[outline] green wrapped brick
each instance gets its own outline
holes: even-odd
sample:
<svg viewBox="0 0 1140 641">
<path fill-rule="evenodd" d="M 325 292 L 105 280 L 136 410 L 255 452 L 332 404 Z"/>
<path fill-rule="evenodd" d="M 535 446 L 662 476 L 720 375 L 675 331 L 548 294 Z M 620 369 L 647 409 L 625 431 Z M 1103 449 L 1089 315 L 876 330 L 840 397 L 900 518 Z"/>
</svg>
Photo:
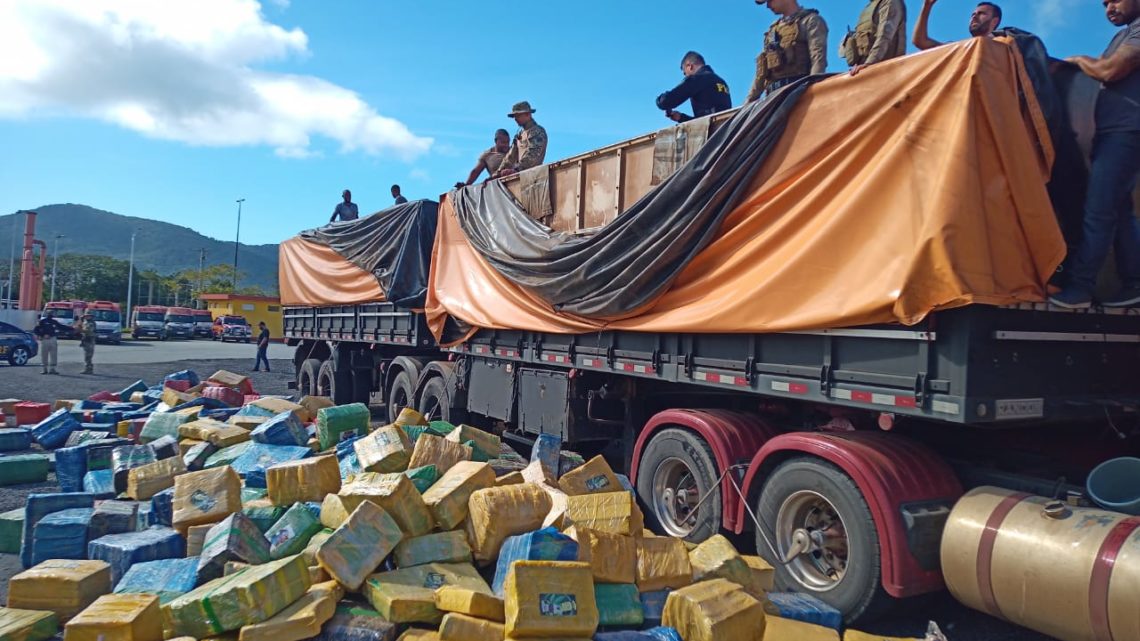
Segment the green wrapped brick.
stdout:
<svg viewBox="0 0 1140 641">
<path fill-rule="evenodd" d="M 0 607 L 0 641 L 44 641 L 54 636 L 59 628 L 58 616 L 53 612 L 49 611 L 27 610 Z"/>
<path fill-rule="evenodd" d="M 248 517 L 263 535 L 283 516 L 286 511 L 284 506 L 258 506 L 245 506 L 242 511 L 244 515 Z"/>
<path fill-rule="evenodd" d="M 394 549 L 394 556 L 398 567 L 403 568 L 432 563 L 468 563 L 472 561 L 471 551 L 464 529 L 436 533 L 405 539 Z"/>
<path fill-rule="evenodd" d="M 414 445 L 418 438 L 429 430 L 429 427 L 420 425 L 400 425 L 399 427 L 407 436 L 410 444 Z"/>
<path fill-rule="evenodd" d="M 456 429 L 456 426 L 447 421 L 440 420 L 430 421 L 428 428 L 434 434 L 443 437 L 447 436 Z"/>
<path fill-rule="evenodd" d="M 644 614 L 638 589 L 635 584 L 604 584 L 594 583 L 595 598 L 599 615 L 599 626 L 641 626 L 644 621 Z"/>
<path fill-rule="evenodd" d="M 301 553 L 315 534 L 321 531 L 322 527 L 318 517 L 307 507 L 302 503 L 295 503 L 265 532 L 269 545 L 271 558 L 278 559 Z"/>
<path fill-rule="evenodd" d="M 23 531 L 24 516 L 25 512 L 24 508 L 19 508 L 0 514 L 0 552 L 5 553 L 18 554 L 21 546 Z"/>
<path fill-rule="evenodd" d="M 180 635 L 202 638 L 213 637 L 248 625 L 265 621 L 298 600 L 311 586 L 309 570 L 302 556 L 297 555 L 263 564 L 247 567 L 233 574 L 216 579 L 162 606 L 164 627 Z"/>
<path fill-rule="evenodd" d="M 266 488 L 246 487 L 242 487 L 241 492 L 241 500 L 243 504 L 252 502 L 260 499 L 267 498 L 268 492 Z"/>
<path fill-rule="evenodd" d="M 363 436 L 369 432 L 369 425 L 370 413 L 367 406 L 360 403 L 318 409 L 317 420 L 317 436 L 321 449 L 325 450 L 333 447 L 343 440 L 357 436 Z"/>
<path fill-rule="evenodd" d="M 404 474 L 410 479 L 417 490 L 421 495 L 429 489 L 433 484 L 439 480 L 439 476 L 438 471 L 435 465 L 426 465 L 405 471 Z"/>
<path fill-rule="evenodd" d="M 206 461 L 204 468 L 209 469 L 230 465 L 250 448 L 254 445 L 254 441 L 247 441 L 242 443 L 221 449 L 210 456 Z"/>
<path fill-rule="evenodd" d="M 0 486 L 6 486 L 27 483 L 42 482 L 46 480 L 49 472 L 49 457 L 41 454 L 23 454 L 10 456 L 0 457 Z"/>
</svg>

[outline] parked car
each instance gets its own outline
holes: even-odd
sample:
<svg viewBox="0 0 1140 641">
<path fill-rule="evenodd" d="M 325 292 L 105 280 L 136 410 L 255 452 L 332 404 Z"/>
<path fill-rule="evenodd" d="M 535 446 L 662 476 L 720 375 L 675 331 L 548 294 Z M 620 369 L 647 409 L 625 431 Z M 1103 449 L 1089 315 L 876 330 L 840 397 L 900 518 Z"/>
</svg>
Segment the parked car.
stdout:
<svg viewBox="0 0 1140 641">
<path fill-rule="evenodd" d="M 38 354 L 38 344 L 33 334 L 7 323 L 0 322 L 0 358 L 6 358 L 9 364 L 13 366 L 22 366 Z"/>
<path fill-rule="evenodd" d="M 239 341 L 249 343 L 251 339 L 251 329 L 245 318 L 241 316 L 231 315 L 223 315 L 216 318 L 213 325 L 214 339 L 224 342 L 231 340 L 236 342 Z"/>
</svg>

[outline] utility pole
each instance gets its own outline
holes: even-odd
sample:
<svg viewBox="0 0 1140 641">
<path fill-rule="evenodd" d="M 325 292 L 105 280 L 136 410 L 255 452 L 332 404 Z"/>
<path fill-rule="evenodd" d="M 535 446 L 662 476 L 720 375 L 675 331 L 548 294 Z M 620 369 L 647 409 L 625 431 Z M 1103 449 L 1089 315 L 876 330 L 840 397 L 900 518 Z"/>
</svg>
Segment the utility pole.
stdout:
<svg viewBox="0 0 1140 641">
<path fill-rule="evenodd" d="M 197 308 L 201 301 L 200 297 L 202 292 L 204 272 L 204 263 L 206 255 L 206 249 L 201 247 L 200 252 L 199 277 L 198 282 L 198 298 L 196 299 L 195 306 Z"/>
<path fill-rule="evenodd" d="M 51 285 L 50 300 L 55 301 L 57 269 L 59 252 L 59 240 L 66 236 L 62 234 L 57 234 L 55 237 Z"/>
<path fill-rule="evenodd" d="M 126 321 L 129 325 L 131 319 L 132 290 L 133 284 L 133 259 L 134 255 L 135 241 L 137 230 L 133 230 L 131 236 L 130 252 L 129 257 L 128 284 L 126 315 Z"/>
<path fill-rule="evenodd" d="M 235 236 L 235 242 L 233 268 L 232 293 L 237 293 L 238 275 L 238 255 L 240 234 L 240 230 L 242 203 L 245 201 L 244 197 L 236 200 L 238 206 L 237 215 L 237 230 Z"/>
</svg>

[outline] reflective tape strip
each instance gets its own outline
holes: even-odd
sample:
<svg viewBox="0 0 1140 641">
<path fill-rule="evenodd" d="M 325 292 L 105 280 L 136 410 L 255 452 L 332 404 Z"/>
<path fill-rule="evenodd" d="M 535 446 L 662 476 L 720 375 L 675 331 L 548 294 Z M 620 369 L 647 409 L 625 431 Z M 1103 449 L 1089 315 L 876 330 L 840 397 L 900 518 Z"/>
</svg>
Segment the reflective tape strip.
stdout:
<svg viewBox="0 0 1140 641">
<path fill-rule="evenodd" d="M 627 362 L 618 361 L 615 365 L 615 368 L 619 370 L 628 372 L 652 374 L 657 372 L 653 365 L 644 365 Z"/>
<path fill-rule="evenodd" d="M 771 390 L 797 394 L 805 394 L 808 392 L 808 388 L 807 384 L 775 380 L 771 382 Z"/>
<path fill-rule="evenodd" d="M 582 367 L 602 367 L 603 363 L 602 359 L 596 358 L 582 358 Z"/>
<path fill-rule="evenodd" d="M 843 389 L 833 389 L 832 394 L 833 398 L 858 402 L 894 407 L 917 408 L 917 400 L 912 396 L 901 396 L 863 391 Z"/>
<path fill-rule="evenodd" d="M 722 374 L 698 370 L 694 372 L 694 379 L 700 381 L 717 384 L 722 384 L 738 386 L 749 386 L 746 377 L 733 375 Z"/>
<path fill-rule="evenodd" d="M 1129 538 L 1140 526 L 1140 518 L 1132 517 L 1121 521 L 1116 524 L 1102 543 L 1094 563 L 1090 578 L 1089 591 L 1089 604 L 1090 620 L 1094 636 L 1099 641 L 1114 641 L 1109 619 L 1109 587 L 1114 567 L 1120 551 Z"/>
<path fill-rule="evenodd" d="M 518 356 L 518 351 L 511 349 L 497 348 L 495 351 L 496 354 L 500 356 L 513 358 Z"/>
<path fill-rule="evenodd" d="M 542 360 L 548 362 L 555 363 L 566 364 L 570 363 L 570 359 L 568 356 L 560 354 L 542 354 Z"/>
</svg>

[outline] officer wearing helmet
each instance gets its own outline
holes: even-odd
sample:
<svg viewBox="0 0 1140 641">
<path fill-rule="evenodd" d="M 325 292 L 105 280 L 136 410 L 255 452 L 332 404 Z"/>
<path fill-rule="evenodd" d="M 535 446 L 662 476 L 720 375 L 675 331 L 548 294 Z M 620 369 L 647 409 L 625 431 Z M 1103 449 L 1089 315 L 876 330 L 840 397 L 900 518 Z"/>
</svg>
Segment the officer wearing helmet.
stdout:
<svg viewBox="0 0 1140 641">
<path fill-rule="evenodd" d="M 816 9 L 803 9 L 796 0 L 755 0 L 757 5 L 765 5 L 779 17 L 769 28 L 764 37 L 763 49 L 756 60 L 756 75 L 746 102 L 757 100 L 766 92 L 770 93 L 788 84 L 812 74 L 820 74 L 826 72 L 828 27 Z"/>
</svg>

